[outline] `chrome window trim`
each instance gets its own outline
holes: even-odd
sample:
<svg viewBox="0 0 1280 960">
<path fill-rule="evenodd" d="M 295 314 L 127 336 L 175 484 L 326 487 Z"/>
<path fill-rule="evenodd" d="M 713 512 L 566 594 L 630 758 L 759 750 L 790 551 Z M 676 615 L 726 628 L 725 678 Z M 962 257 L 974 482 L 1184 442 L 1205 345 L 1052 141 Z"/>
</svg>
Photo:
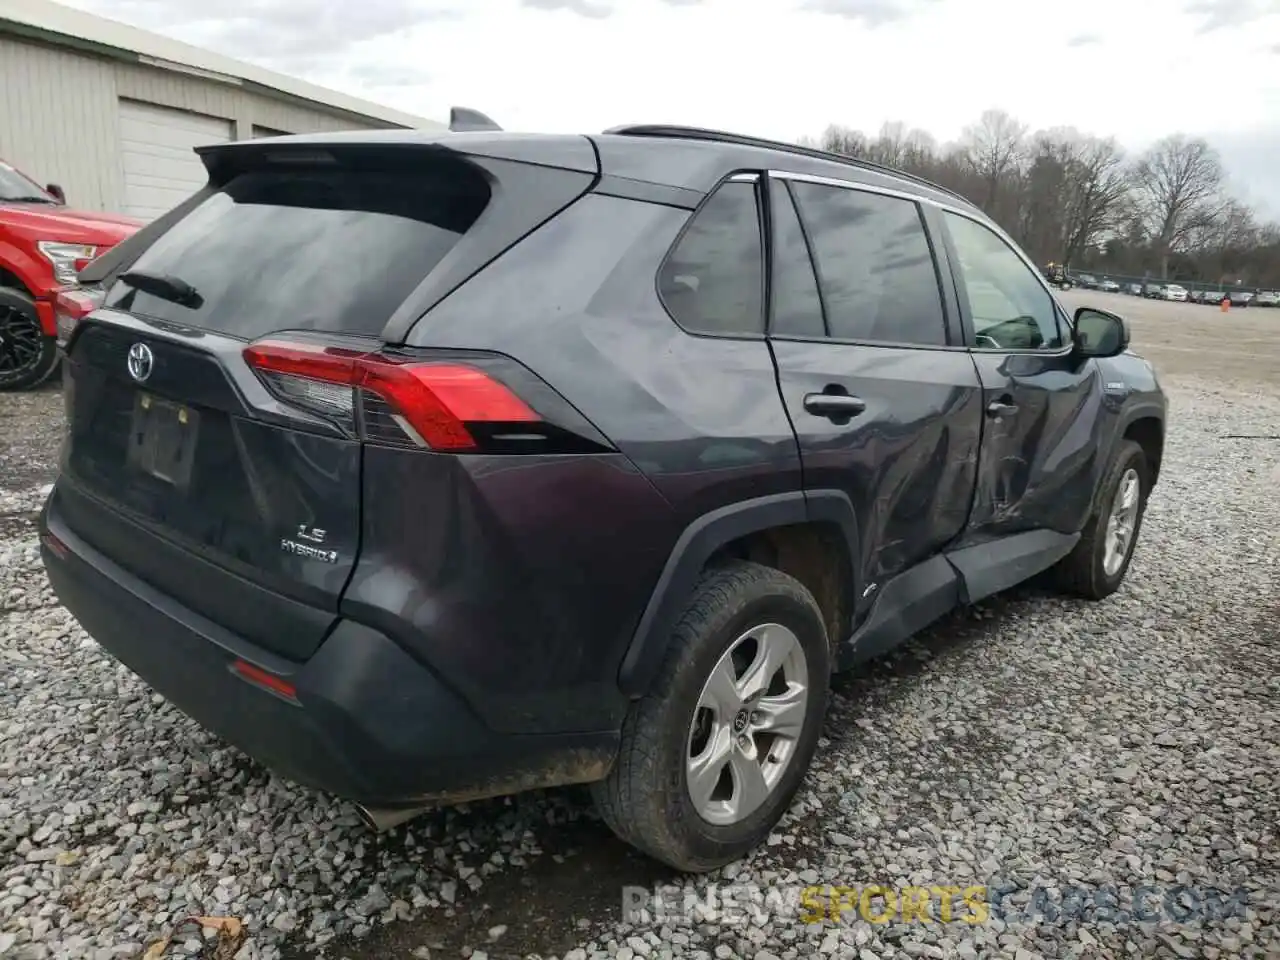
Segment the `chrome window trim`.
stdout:
<svg viewBox="0 0 1280 960">
<path fill-rule="evenodd" d="M 1052 306 L 1066 315 L 1071 316 L 1059 303 L 1052 289 L 1039 270 L 1015 241 L 997 224 L 979 211 L 969 210 L 943 200 L 863 182 L 789 171 L 769 169 L 766 174 L 771 178 L 823 185 L 866 192 L 926 204 L 936 208 L 968 219 L 992 231 L 1030 271 L 1049 298 Z M 1069 342 L 1062 347 L 1052 350 L 1029 351 L 1012 349 L 997 350 L 972 345 L 966 349 L 995 353 L 1018 353 L 1045 356 L 1071 352 L 1072 347 Z M 1069 323 L 1066 333 L 1070 334 L 1073 329 Z"/>
</svg>

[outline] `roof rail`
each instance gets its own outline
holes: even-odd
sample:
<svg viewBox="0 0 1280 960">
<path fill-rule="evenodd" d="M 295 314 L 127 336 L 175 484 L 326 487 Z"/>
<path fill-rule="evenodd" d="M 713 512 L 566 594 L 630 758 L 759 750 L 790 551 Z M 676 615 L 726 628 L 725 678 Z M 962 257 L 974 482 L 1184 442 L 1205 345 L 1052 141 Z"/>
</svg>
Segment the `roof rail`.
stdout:
<svg viewBox="0 0 1280 960">
<path fill-rule="evenodd" d="M 455 106 L 451 108 L 449 128 L 451 132 L 484 131 L 501 131 L 501 127 L 489 117 L 481 112 L 470 108 Z"/>
<path fill-rule="evenodd" d="M 619 126 L 604 130 L 605 134 L 632 136 L 642 136 L 709 141 L 763 149 L 776 150 L 810 158 L 836 162 L 908 180 L 935 190 L 971 205 L 970 201 L 955 191 L 915 174 L 872 161 L 810 147 L 746 135 L 701 128 L 676 125 L 640 124 Z"/>
</svg>

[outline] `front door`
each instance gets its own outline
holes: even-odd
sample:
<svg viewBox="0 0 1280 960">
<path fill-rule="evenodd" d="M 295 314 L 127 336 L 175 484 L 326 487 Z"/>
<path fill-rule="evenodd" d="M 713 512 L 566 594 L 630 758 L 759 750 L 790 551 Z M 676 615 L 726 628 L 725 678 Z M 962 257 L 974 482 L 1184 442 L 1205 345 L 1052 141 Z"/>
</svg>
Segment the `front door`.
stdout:
<svg viewBox="0 0 1280 960">
<path fill-rule="evenodd" d="M 858 616 L 888 579 L 936 553 L 964 530 L 974 486 L 982 421 L 981 388 L 972 360 L 960 341 L 959 326 L 949 329 L 943 291 L 919 205 L 913 200 L 867 190 L 856 185 L 783 174 L 770 176 L 769 217 L 773 233 L 770 333 L 782 394 L 798 440 L 806 490 L 839 490 L 849 497 L 859 523 L 860 556 L 854 558 Z"/>
<path fill-rule="evenodd" d="M 958 212 L 943 210 L 931 215 L 944 234 L 966 334 L 982 385 L 985 419 L 975 499 L 968 534 L 979 537 L 1009 534 L 1037 528 L 1076 533 L 1085 522 L 1102 468 L 1095 429 L 1106 402 L 1100 370 L 1095 361 L 1083 361 L 1072 354 L 1070 323 L 1037 273 L 1008 242 L 984 223 Z"/>
</svg>

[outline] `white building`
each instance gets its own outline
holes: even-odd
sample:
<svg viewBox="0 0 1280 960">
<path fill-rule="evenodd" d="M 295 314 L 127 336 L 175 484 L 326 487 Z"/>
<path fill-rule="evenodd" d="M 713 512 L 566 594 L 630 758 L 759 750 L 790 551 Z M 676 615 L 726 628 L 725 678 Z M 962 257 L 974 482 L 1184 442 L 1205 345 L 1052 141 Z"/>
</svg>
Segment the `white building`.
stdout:
<svg viewBox="0 0 1280 960">
<path fill-rule="evenodd" d="M 46 0 L 0 0 L 0 157 L 41 182 L 63 186 L 69 205 L 83 209 L 121 212 L 148 219 L 168 210 L 205 183 L 204 168 L 192 149 L 198 145 L 261 136 L 349 129 L 404 128 L 444 129 L 444 125 L 306 83 Z"/>
</svg>

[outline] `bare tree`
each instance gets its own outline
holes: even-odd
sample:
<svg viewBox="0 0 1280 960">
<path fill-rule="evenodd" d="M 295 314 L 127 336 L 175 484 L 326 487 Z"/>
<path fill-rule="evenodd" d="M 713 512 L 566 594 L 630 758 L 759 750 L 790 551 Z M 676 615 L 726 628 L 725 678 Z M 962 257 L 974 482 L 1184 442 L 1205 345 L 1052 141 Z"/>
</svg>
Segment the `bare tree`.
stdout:
<svg viewBox="0 0 1280 960">
<path fill-rule="evenodd" d="M 1027 138 L 1024 125 L 994 109 L 965 131 L 958 143 L 941 146 L 926 132 L 887 122 L 874 138 L 846 127 L 830 126 L 819 139 L 805 138 L 805 143 L 920 174 L 976 201 L 1037 260 L 1064 262 L 1081 269 L 1143 277 L 1156 273 L 1192 282 L 1249 284 L 1273 289 L 1280 286 L 1280 224 L 1259 225 L 1247 204 L 1225 197 L 1221 190 L 1223 175 L 1216 153 L 1201 141 L 1171 136 L 1129 166 L 1115 140 L 1092 137 L 1071 128 L 1045 129 Z"/>
<path fill-rule="evenodd" d="M 1066 141 L 1068 176 L 1064 200 L 1064 259 L 1069 263 L 1087 247 L 1094 244 L 1118 227 L 1131 182 L 1128 172 L 1125 168 L 1123 152 L 1114 140 L 1078 136 Z"/>
<path fill-rule="evenodd" d="M 1002 180 L 1017 172 L 1023 157 L 1027 128 L 1004 111 L 992 109 L 984 112 L 977 123 L 966 127 L 961 137 L 961 148 L 968 163 L 984 183 L 985 195 L 980 201 L 984 206 L 993 206 L 999 197 Z"/>
<path fill-rule="evenodd" d="M 868 140 L 865 134 L 859 131 L 831 124 L 824 132 L 820 140 L 821 149 L 857 158 L 865 157 L 868 151 Z"/>
<path fill-rule="evenodd" d="M 1219 155 L 1204 139 L 1193 139 L 1177 134 L 1159 141 L 1140 157 L 1134 172 L 1138 190 L 1138 200 L 1147 229 L 1160 260 L 1162 278 L 1167 276 L 1171 253 L 1186 251 L 1192 238 L 1212 218 L 1214 202 L 1219 194 L 1224 177 Z"/>
</svg>

